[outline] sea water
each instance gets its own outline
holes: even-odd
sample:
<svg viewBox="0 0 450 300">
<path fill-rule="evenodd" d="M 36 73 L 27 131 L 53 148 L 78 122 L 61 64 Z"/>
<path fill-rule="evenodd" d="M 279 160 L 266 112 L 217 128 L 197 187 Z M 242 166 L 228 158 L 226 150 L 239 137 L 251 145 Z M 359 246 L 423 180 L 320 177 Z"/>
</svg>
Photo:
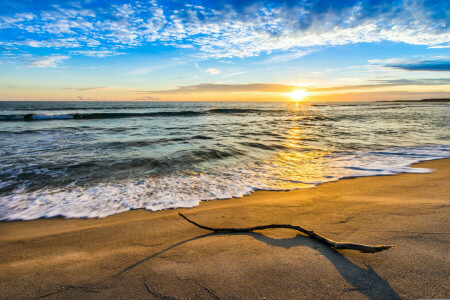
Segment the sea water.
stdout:
<svg viewBox="0 0 450 300">
<path fill-rule="evenodd" d="M 408 167 L 415 162 L 450 157 L 449 103 L 335 103 L 307 104 L 303 103 L 169 102 L 0 102 L 0 220 L 9 220 L 61 216 L 73 218 L 90 217 L 102 217 L 133 209 L 142 208 L 153 211 L 171 208 L 196 206 L 200 201 L 240 197 L 257 190 L 289 190 L 314 187 L 319 184 L 351 177 L 431 172 L 427 169 Z"/>
</svg>

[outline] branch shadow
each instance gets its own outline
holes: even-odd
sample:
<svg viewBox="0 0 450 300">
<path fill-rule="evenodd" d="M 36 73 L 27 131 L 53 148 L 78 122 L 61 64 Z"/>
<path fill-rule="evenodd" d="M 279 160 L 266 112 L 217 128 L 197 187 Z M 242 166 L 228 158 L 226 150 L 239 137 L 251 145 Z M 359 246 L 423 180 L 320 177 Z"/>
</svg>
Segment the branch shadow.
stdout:
<svg viewBox="0 0 450 300">
<path fill-rule="evenodd" d="M 335 268 L 346 282 L 354 287 L 343 292 L 348 292 L 357 291 L 370 299 L 402 299 L 390 285 L 387 281 L 380 276 L 371 266 L 366 264 L 366 269 L 360 267 L 349 260 L 342 254 L 331 248 L 319 242 L 313 240 L 303 235 L 298 235 L 292 238 L 276 239 L 268 237 L 260 233 L 250 232 L 252 233 L 210 233 L 185 240 L 164 249 L 141 260 L 125 268 L 112 277 L 116 277 L 144 263 L 149 260 L 158 256 L 174 248 L 193 241 L 213 236 L 237 236 L 239 235 L 251 237 L 270 246 L 283 248 L 287 249 L 301 246 L 308 247 L 317 251 L 332 263 Z"/>
<path fill-rule="evenodd" d="M 370 299 L 402 299 L 390 285 L 387 281 L 377 274 L 375 270 L 370 266 L 366 264 L 366 269 L 360 267 L 349 260 L 342 254 L 335 250 L 319 242 L 313 240 L 303 235 L 297 235 L 296 237 L 283 239 L 274 239 L 266 236 L 260 233 L 247 233 L 243 234 L 250 236 L 268 245 L 288 249 L 292 247 L 305 246 L 310 248 L 316 250 L 332 263 L 335 268 L 347 283 L 354 287 L 345 291 L 347 292 L 358 291 Z"/>
<path fill-rule="evenodd" d="M 162 254 L 174 248 L 192 241 L 201 239 L 210 236 L 215 235 L 215 233 L 210 233 L 208 234 L 207 234 L 188 239 L 175 244 L 168 247 L 158 252 L 139 261 L 123 269 L 113 276 L 113 278 L 117 277 L 126 272 L 140 265 L 145 262 Z"/>
</svg>

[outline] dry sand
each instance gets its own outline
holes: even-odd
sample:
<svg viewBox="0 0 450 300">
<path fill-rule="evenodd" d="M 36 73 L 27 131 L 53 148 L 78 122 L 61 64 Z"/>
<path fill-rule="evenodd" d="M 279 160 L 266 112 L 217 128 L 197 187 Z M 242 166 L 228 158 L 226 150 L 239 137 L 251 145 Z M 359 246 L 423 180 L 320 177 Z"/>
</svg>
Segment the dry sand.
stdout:
<svg viewBox="0 0 450 300">
<path fill-rule="evenodd" d="M 196 208 L 162 211 L 154 213 L 141 210 L 124 213 L 101 219 L 45 219 L 23 222 L 0 222 L 0 299 L 34 298 L 123 299 L 141 298 L 184 299 L 342 299 L 449 298 L 449 232 L 450 159 L 422 163 L 417 166 L 436 169 L 433 173 L 360 178 L 325 184 L 313 189 L 284 192 L 258 192 L 239 199 L 205 202 Z M 211 234 L 186 222 L 178 216 L 181 211 L 196 221 L 212 226 L 251 226 L 275 223 L 287 223 L 304 226 L 335 240 L 371 244 L 394 244 L 396 248 L 375 254 L 365 254 L 347 250 L 337 252 L 294 231 L 277 229 L 248 234 Z"/>
</svg>

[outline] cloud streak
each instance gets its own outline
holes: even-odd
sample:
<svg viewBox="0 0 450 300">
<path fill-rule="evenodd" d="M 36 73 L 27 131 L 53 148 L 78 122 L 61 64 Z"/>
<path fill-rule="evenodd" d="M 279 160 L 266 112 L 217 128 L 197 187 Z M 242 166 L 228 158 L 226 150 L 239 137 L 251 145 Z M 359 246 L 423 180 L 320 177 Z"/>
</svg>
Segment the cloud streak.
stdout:
<svg viewBox="0 0 450 300">
<path fill-rule="evenodd" d="M 329 87 L 322 88 L 318 87 L 307 87 L 306 90 L 310 92 L 324 92 L 349 90 L 368 89 L 388 87 L 403 86 L 429 86 L 450 85 L 450 78 L 436 78 L 432 79 L 426 78 L 428 79 L 403 79 L 381 80 L 369 80 L 370 84 L 352 85 L 348 85 Z"/>
<path fill-rule="evenodd" d="M 29 62 L 27 66 L 29 67 L 44 68 L 49 68 L 47 67 L 54 68 L 58 66 L 58 65 L 62 63 L 66 60 L 70 58 L 70 56 L 64 55 L 52 55 L 50 56 L 39 56 L 41 57 L 26 56 L 26 60 Z"/>
<path fill-rule="evenodd" d="M 83 91 L 94 91 L 105 90 L 114 89 L 114 87 L 97 87 L 79 88 L 66 87 L 61 89 L 66 90 Z"/>
<path fill-rule="evenodd" d="M 127 53 L 110 50 L 79 50 L 77 51 L 72 51 L 71 54 L 74 55 L 82 55 L 92 57 L 97 57 L 101 58 L 106 57 L 120 55 L 126 54 Z"/>
<path fill-rule="evenodd" d="M 301 87 L 297 85 L 266 83 L 232 84 L 220 84 L 208 83 L 186 86 L 180 86 L 173 89 L 149 91 L 135 91 L 139 94 L 162 94 L 166 95 L 171 94 L 184 94 L 207 93 L 261 92 L 280 93 L 289 93 L 299 89 L 311 92 L 327 92 L 342 91 L 361 90 L 374 89 L 386 87 L 409 86 L 431 86 L 450 85 L 450 78 L 440 78 L 428 79 L 402 79 L 380 80 L 369 80 L 369 84 L 335 86 L 329 87 L 319 87 L 311 86 Z"/>
<path fill-rule="evenodd" d="M 174 89 L 163 90 L 155 91 L 136 91 L 137 93 L 144 94 L 188 94 L 197 93 L 220 92 L 263 92 L 280 93 L 284 93 L 291 92 L 299 88 L 294 85 L 260 83 L 240 84 L 221 84 L 203 83 L 205 84 L 200 84 L 188 86 L 180 86 Z"/>
<path fill-rule="evenodd" d="M 428 59 L 406 60 L 391 60 L 385 63 L 384 66 L 396 69 L 399 69 L 409 71 L 429 71 L 446 72 L 450 71 L 450 58 L 439 58 L 437 59 Z"/>
</svg>

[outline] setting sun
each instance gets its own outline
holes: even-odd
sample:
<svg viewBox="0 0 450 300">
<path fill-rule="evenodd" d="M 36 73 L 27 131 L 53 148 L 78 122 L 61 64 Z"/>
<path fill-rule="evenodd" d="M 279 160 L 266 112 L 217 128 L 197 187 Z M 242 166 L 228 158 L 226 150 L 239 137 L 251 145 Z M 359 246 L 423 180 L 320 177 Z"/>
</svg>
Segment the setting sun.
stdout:
<svg viewBox="0 0 450 300">
<path fill-rule="evenodd" d="M 309 95 L 309 92 L 308 92 L 304 90 L 296 90 L 287 94 L 293 101 L 302 101 L 305 97 Z"/>
</svg>

